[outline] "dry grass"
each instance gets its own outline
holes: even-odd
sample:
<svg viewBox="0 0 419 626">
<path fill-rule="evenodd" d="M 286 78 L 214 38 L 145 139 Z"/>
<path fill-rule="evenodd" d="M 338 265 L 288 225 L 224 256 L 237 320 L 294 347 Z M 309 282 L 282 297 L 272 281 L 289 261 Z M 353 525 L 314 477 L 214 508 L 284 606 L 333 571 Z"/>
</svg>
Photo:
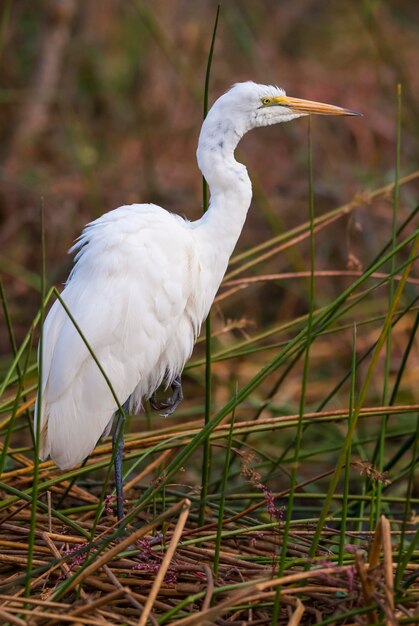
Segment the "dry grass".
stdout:
<svg viewBox="0 0 419 626">
<path fill-rule="evenodd" d="M 25 623 L 21 617 L 28 615 L 30 624 L 68 623 L 93 624 L 145 624 L 149 614 L 150 623 L 197 624 L 269 624 L 272 602 L 278 589 L 281 597 L 281 624 L 320 623 L 332 616 L 340 623 L 365 623 L 378 623 L 377 610 L 383 615 L 383 622 L 392 625 L 402 618 L 415 617 L 417 606 L 413 587 L 401 604 L 394 597 L 395 556 L 392 545 L 400 539 L 400 530 L 390 530 L 390 522 L 382 515 L 374 532 L 351 532 L 349 536 L 358 543 L 349 545 L 344 565 L 338 565 L 332 550 L 325 547 L 338 533 L 332 526 L 323 528 L 322 545 L 314 560 L 308 554 L 315 523 L 304 522 L 293 526 L 287 550 L 296 562 L 280 577 L 275 575 L 284 522 L 276 521 L 262 525 L 252 522 L 249 512 L 244 511 L 242 516 L 226 516 L 223 525 L 224 534 L 217 578 L 213 578 L 215 521 L 199 528 L 190 516 L 192 502 L 183 498 L 158 517 L 143 513 L 140 527 L 128 526 L 123 537 L 106 542 L 115 533 L 116 521 L 110 513 L 97 525 L 94 543 L 87 543 L 86 537 L 65 526 L 49 511 L 38 516 L 35 546 L 34 568 L 30 599 L 24 597 L 23 586 L 27 564 L 29 505 L 11 505 L 2 512 L 0 543 L 2 555 L 1 572 L 1 616 L 12 623 Z M 66 497 L 72 501 L 92 502 L 91 493 L 74 487 Z M 85 532 L 91 533 L 93 512 L 74 518 Z M 407 565 L 403 581 L 412 581 L 418 565 Z M 67 489 L 64 481 L 56 485 L 54 491 L 57 496 Z M 252 512 L 267 505 L 262 500 Z M 9 481 L 10 486 L 20 485 L 16 479 Z"/>
</svg>

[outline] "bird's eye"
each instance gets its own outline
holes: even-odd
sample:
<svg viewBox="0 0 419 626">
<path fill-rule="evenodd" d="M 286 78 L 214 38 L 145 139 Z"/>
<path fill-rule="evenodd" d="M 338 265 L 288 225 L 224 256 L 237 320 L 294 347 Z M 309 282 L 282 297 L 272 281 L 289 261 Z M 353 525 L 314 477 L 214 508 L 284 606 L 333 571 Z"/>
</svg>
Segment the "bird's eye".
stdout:
<svg viewBox="0 0 419 626">
<path fill-rule="evenodd" d="M 262 98 L 262 100 L 261 100 L 263 105 L 267 105 L 271 104 L 272 100 L 271 98 Z"/>
</svg>

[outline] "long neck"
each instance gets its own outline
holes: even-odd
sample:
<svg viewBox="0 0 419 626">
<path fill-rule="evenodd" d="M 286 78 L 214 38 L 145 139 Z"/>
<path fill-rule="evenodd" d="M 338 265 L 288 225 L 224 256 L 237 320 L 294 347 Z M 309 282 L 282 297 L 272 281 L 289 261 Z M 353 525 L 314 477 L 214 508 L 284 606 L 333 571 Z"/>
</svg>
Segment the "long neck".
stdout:
<svg viewBox="0 0 419 626">
<path fill-rule="evenodd" d="M 200 136 L 197 153 L 198 164 L 210 188 L 210 201 L 209 208 L 202 218 L 195 222 L 196 233 L 200 239 L 201 250 L 205 264 L 209 264 L 212 269 L 211 280 L 214 284 L 214 288 L 218 289 L 229 260 L 242 230 L 250 204 L 252 195 L 251 183 L 245 166 L 237 162 L 234 157 L 234 151 L 246 129 L 237 128 L 233 121 L 227 118 L 222 119 L 218 116 L 213 115 L 211 110 L 203 125 Z"/>
</svg>

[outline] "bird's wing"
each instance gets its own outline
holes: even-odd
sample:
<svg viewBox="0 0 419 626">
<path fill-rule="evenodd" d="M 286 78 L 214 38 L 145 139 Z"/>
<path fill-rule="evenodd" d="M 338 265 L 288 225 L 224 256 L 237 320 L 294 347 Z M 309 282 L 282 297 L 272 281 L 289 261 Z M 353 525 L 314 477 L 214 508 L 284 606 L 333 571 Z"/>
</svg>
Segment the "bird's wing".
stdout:
<svg viewBox="0 0 419 626">
<path fill-rule="evenodd" d="M 199 270 L 192 235 L 187 223 L 154 205 L 134 205 L 112 211 L 87 227 L 79 241 L 77 263 L 62 294 L 62 298 L 109 379 L 119 403 L 123 404 L 140 381 L 144 381 L 143 394 L 155 389 L 165 375 L 165 362 L 162 358 L 171 335 L 182 322 L 186 312 L 196 330 L 200 322 L 189 310 Z M 75 466 L 89 454 L 108 425 L 117 406 L 113 393 L 77 329 L 58 300 L 51 309 L 44 326 L 42 379 L 43 389 L 41 420 L 41 457 L 50 455 L 61 468 Z M 188 354 L 193 344 L 193 331 L 189 331 L 187 350 Z"/>
</svg>

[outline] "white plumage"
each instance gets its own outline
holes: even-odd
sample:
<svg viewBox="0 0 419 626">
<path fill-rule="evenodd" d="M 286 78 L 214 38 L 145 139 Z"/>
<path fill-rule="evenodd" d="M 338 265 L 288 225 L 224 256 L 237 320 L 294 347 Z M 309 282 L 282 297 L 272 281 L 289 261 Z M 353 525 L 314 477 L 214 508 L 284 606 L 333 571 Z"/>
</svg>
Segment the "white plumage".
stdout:
<svg viewBox="0 0 419 626">
<path fill-rule="evenodd" d="M 63 298 L 109 378 L 121 404 L 132 394 L 131 409 L 136 409 L 144 396 L 150 397 L 166 375 L 169 382 L 180 372 L 191 351 L 204 314 L 204 300 L 200 293 L 200 269 L 193 229 L 179 218 L 154 205 L 133 205 L 114 210 L 88 225 L 73 250 L 78 250 L 76 265 L 62 294 Z M 112 420 L 116 407 L 111 391 L 78 332 L 58 300 L 52 308 L 45 323 L 42 431 L 42 457 L 50 455 L 62 469 L 81 462 L 89 453 Z"/>
<path fill-rule="evenodd" d="M 153 204 L 136 204 L 112 210 L 88 225 L 70 252 L 76 252 L 75 265 L 62 293 L 62 297 L 110 380 L 121 404 L 129 398 L 130 411 L 138 411 L 143 397 L 149 398 L 161 383 L 170 384 L 181 372 L 191 353 L 202 323 L 208 313 L 244 223 L 251 199 L 251 185 L 246 168 L 234 159 L 234 151 L 241 137 L 252 128 L 289 120 L 309 113 L 352 114 L 345 109 L 286 97 L 282 89 L 248 82 L 236 85 L 215 102 L 203 125 L 197 153 L 198 163 L 210 187 L 211 198 L 209 211 L 199 220 L 191 223 Z M 50 311 L 44 325 L 43 340 L 42 397 L 40 455 L 44 459 L 50 456 L 61 469 L 80 464 L 92 450 L 102 435 L 109 433 L 117 406 L 104 378 L 61 303 L 57 300 Z"/>
</svg>

